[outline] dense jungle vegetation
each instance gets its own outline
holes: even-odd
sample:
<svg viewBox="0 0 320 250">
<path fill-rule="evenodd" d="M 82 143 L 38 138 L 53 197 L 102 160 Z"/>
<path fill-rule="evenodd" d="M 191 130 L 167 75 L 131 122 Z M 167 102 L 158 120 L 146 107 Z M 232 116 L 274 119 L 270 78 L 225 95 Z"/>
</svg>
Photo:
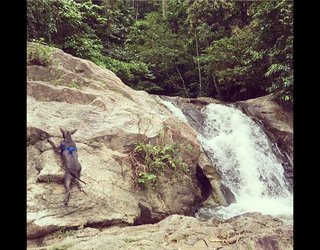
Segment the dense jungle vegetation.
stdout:
<svg viewBox="0 0 320 250">
<path fill-rule="evenodd" d="M 194 97 L 207 96 L 226 101 L 234 101 L 257 97 L 270 93 L 276 93 L 277 99 L 283 103 L 293 103 L 293 2 L 284 0 L 266 1 L 189 0 L 40 0 L 27 0 L 27 41 L 35 41 L 59 48 L 75 56 L 89 60 L 116 73 L 124 83 L 135 89 L 144 90 L 152 94 L 175 95 L 186 97 Z"/>
</svg>

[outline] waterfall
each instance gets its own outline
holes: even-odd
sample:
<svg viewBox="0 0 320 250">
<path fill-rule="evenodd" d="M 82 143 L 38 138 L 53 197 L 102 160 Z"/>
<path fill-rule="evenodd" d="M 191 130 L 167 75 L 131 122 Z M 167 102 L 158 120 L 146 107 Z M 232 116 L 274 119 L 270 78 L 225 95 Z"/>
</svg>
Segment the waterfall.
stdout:
<svg viewBox="0 0 320 250">
<path fill-rule="evenodd" d="M 186 117 L 182 111 L 171 102 L 166 100 L 164 100 L 160 98 L 160 100 L 169 110 L 172 114 L 173 114 L 179 119 L 184 122 L 188 123 L 188 121 Z"/>
<path fill-rule="evenodd" d="M 221 173 L 223 184 L 227 186 L 235 196 L 236 202 L 227 207 L 209 208 L 202 208 L 202 212 L 227 218 L 246 212 L 260 212 L 264 214 L 290 216 L 293 214 L 293 198 L 285 179 L 283 166 L 272 150 L 272 144 L 260 126 L 255 123 L 252 119 L 244 114 L 237 108 L 220 104 L 209 104 L 202 111 L 206 118 L 203 131 L 198 137 L 199 141 L 214 165 L 218 168 Z M 188 121 L 181 110 L 170 102 L 163 101 L 164 105 L 175 115 L 184 121 Z"/>
</svg>

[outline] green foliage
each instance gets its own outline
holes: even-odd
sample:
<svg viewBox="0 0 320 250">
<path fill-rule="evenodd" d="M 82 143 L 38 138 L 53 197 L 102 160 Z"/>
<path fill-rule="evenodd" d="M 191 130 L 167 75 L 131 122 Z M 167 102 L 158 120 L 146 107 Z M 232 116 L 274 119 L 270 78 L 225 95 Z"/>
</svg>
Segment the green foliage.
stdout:
<svg viewBox="0 0 320 250">
<path fill-rule="evenodd" d="M 80 85 L 76 82 L 72 81 L 70 82 L 69 82 L 68 86 L 72 88 L 81 89 Z"/>
<path fill-rule="evenodd" d="M 75 34 L 73 35 L 68 37 L 65 42 L 64 46 L 64 50 L 69 53 L 85 59 L 90 59 L 94 62 L 99 64 L 99 63 L 103 57 L 101 53 L 102 46 L 101 41 L 99 41 L 96 37 L 85 34 Z"/>
<path fill-rule="evenodd" d="M 128 56 L 134 60 L 142 61 L 149 65 L 149 69 L 155 77 L 153 81 L 149 81 L 158 87 L 153 89 L 154 93 L 158 94 L 172 92 L 171 94 L 178 93 L 187 95 L 186 77 L 184 75 L 184 70 L 190 65 L 194 66 L 193 58 L 187 54 L 187 47 L 185 43 L 185 38 L 183 33 L 176 34 L 175 31 L 170 28 L 171 24 L 164 20 L 161 13 L 151 13 L 146 16 L 145 20 L 140 20 L 136 22 L 128 36 L 127 45 L 126 49 L 130 52 Z M 172 18 L 172 15 L 170 21 L 174 22 Z"/>
<path fill-rule="evenodd" d="M 259 39 L 258 48 L 267 54 L 269 59 L 268 66 L 264 73 L 268 81 L 269 87 L 265 89 L 271 93 L 275 93 L 279 100 L 289 103 L 293 103 L 293 2 L 282 0 L 277 1 L 263 1 L 260 3 L 253 3 L 252 6 L 253 16 L 257 22 L 255 32 L 259 34 Z"/>
<path fill-rule="evenodd" d="M 163 2 L 155 0 L 143 1 L 112 0 L 108 1 L 100 0 L 27 0 L 27 35 L 28 41 L 42 38 L 46 43 L 62 49 L 71 54 L 91 61 L 116 73 L 126 84 L 135 89 L 144 90 L 154 94 L 176 95 L 194 97 L 201 95 L 213 97 L 229 101 L 233 101 L 256 97 L 275 92 L 279 101 L 293 103 L 293 2 L 284 0 L 272 1 L 233 1 L 221 0 L 217 1 L 203 0 L 167 0 L 164 14 L 162 7 Z M 48 64 L 50 60 L 46 60 L 46 52 L 38 52 L 39 60 L 30 60 L 32 52 L 28 51 L 28 64 Z"/>
<path fill-rule="evenodd" d="M 142 62 L 138 61 L 125 62 L 120 60 L 109 57 L 103 57 L 100 61 L 96 61 L 96 63 L 114 72 L 117 76 L 121 78 L 124 83 L 136 89 L 146 90 L 150 90 L 152 87 L 150 80 L 154 79 L 154 75 L 150 71 L 147 64 Z"/>
<path fill-rule="evenodd" d="M 83 17 L 80 8 L 81 8 L 81 4 L 71 0 L 66 0 L 62 2 L 61 3 L 61 8 L 59 12 L 60 17 L 64 20 L 67 21 L 69 25 L 75 28 L 76 28 L 82 24 L 82 21 Z"/>
<path fill-rule="evenodd" d="M 141 142 L 137 142 L 133 150 L 133 156 L 136 161 L 139 162 L 139 167 L 135 169 L 137 177 L 137 183 L 145 186 L 148 184 L 155 184 L 158 175 L 163 172 L 168 172 L 180 173 L 181 171 L 188 174 L 189 170 L 188 165 L 183 161 L 182 156 L 182 151 L 181 146 L 176 144 L 172 145 L 162 144 L 156 144 Z M 186 150 L 190 150 L 190 145 L 189 145 Z"/>
<path fill-rule="evenodd" d="M 153 74 L 149 71 L 147 64 L 139 61 L 134 61 L 122 60 L 127 56 L 120 49 L 116 49 L 113 45 L 122 45 L 133 19 L 130 15 L 130 11 L 118 1 L 95 4 L 91 1 L 87 1 L 59 0 L 55 1 L 51 0 L 44 0 L 42 1 L 28 1 L 27 5 L 28 27 L 28 40 L 39 39 L 41 36 L 45 42 L 53 44 L 66 52 L 81 58 L 88 59 L 101 66 L 109 69 L 116 73 L 124 82 L 133 87 L 142 89 L 147 88 L 152 89 L 152 85 L 148 81 L 154 78 Z"/>
<path fill-rule="evenodd" d="M 57 14 L 59 11 L 60 6 L 61 8 L 60 2 L 56 1 L 48 0 L 37 1 L 31 0 L 27 0 L 27 36 L 28 40 L 35 39 L 44 38 L 47 42 L 51 42 L 51 35 L 57 31 Z"/>
<path fill-rule="evenodd" d="M 156 175 L 149 173 L 142 172 L 144 173 L 139 173 L 138 183 L 144 185 L 146 185 L 148 183 L 153 183 L 156 179 Z"/>
<path fill-rule="evenodd" d="M 293 17 L 292 7 L 293 3 L 290 1 L 281 0 L 277 1 L 260 1 L 248 2 L 244 5 L 245 1 L 239 2 L 216 1 L 209 7 L 209 1 L 196 1 L 192 2 L 188 9 L 188 20 L 194 28 L 200 34 L 207 34 L 206 29 L 211 29 L 211 35 L 199 37 L 200 46 L 204 47 L 200 60 L 204 66 L 205 80 L 210 86 L 209 77 L 211 75 L 216 78 L 216 82 L 223 98 L 228 101 L 233 101 L 261 96 L 267 93 L 276 93 L 279 99 L 289 102 L 293 102 L 293 64 L 292 60 L 293 32 Z M 244 7 L 247 8 L 247 17 L 244 21 Z M 207 93 L 210 94 L 210 88 L 207 87 Z M 200 28 L 206 24 L 208 28 Z M 205 42 L 211 43 L 209 46 Z M 211 15 L 207 13 L 216 13 Z"/>
<path fill-rule="evenodd" d="M 198 0 L 194 1 L 189 1 L 189 5 L 187 11 L 188 15 L 187 20 L 189 23 L 192 31 L 199 29 L 201 31 L 203 31 L 200 26 L 204 25 L 208 28 L 210 32 L 204 32 L 206 33 L 211 35 L 210 41 L 217 40 L 229 35 L 231 31 L 231 26 L 234 22 L 235 8 L 235 4 L 231 1 L 226 1 L 222 0 L 218 1 L 201 1 Z"/>
<path fill-rule="evenodd" d="M 214 75 L 216 78 L 218 86 L 225 100 L 232 100 L 232 101 L 251 98 L 258 94 L 262 95 L 265 91 L 265 85 L 262 83 L 266 81 L 261 73 L 266 69 L 264 53 L 255 49 L 256 40 L 256 36 L 253 32 L 251 27 L 247 27 L 241 30 L 239 29 L 234 29 L 233 33 L 230 37 L 221 39 L 217 41 L 211 46 L 206 49 L 202 57 L 205 72 L 209 75 Z M 261 84 L 257 84 L 258 81 Z"/>
<path fill-rule="evenodd" d="M 42 44 L 31 44 L 33 45 L 27 47 L 27 65 L 34 65 L 47 66 L 51 64 L 52 63 L 53 55 L 53 48 L 50 47 Z"/>
</svg>

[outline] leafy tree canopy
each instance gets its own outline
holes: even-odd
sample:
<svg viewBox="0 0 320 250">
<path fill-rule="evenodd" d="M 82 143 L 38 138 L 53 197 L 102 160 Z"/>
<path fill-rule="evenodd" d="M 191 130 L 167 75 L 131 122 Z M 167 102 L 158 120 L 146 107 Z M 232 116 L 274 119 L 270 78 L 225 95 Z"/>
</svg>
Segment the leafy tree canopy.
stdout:
<svg viewBox="0 0 320 250">
<path fill-rule="evenodd" d="M 284 103 L 293 103 L 293 2 L 284 0 L 272 1 L 182 0 L 76 0 L 27 0 L 27 28 L 28 40 L 41 41 L 61 49 L 76 56 L 88 59 L 115 72 L 125 83 L 134 88 L 158 94 L 189 96 L 187 97 L 208 96 L 228 101 L 242 100 L 256 97 L 271 93 L 275 93 L 278 100 Z"/>
</svg>

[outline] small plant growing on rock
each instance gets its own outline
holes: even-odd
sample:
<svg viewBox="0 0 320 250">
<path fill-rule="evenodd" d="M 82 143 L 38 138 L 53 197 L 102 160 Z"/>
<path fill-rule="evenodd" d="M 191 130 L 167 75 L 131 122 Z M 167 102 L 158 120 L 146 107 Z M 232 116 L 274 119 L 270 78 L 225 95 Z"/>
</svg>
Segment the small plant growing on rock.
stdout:
<svg viewBox="0 0 320 250">
<path fill-rule="evenodd" d="M 135 171 L 135 177 L 137 184 L 146 187 L 149 183 L 154 187 L 155 182 L 156 184 L 157 177 L 161 172 L 177 174 L 181 172 L 188 173 L 190 172 L 187 163 L 184 162 L 181 155 L 183 151 L 181 145 L 175 144 L 170 145 L 163 142 L 161 139 L 160 142 L 154 144 L 152 143 L 147 143 L 142 141 L 138 142 L 134 145 L 134 149 L 130 153 L 130 158 Z M 186 146 L 186 150 L 190 150 L 190 146 Z"/>
<path fill-rule="evenodd" d="M 74 235 L 75 233 L 76 232 L 64 229 L 61 229 L 53 233 L 53 238 L 60 239 L 66 238 L 66 237 Z"/>
<path fill-rule="evenodd" d="M 27 47 L 27 65 L 32 65 L 47 66 L 51 64 L 52 63 L 53 55 L 53 48 L 50 47 L 42 44 L 33 44 Z"/>
<path fill-rule="evenodd" d="M 72 88 L 81 89 L 80 85 L 76 82 L 72 81 L 70 82 L 69 82 L 68 86 Z"/>
<path fill-rule="evenodd" d="M 155 181 L 156 179 L 156 175 L 150 173 L 142 172 L 143 173 L 139 173 L 138 183 L 144 185 L 149 182 L 151 182 L 151 183 Z"/>
<path fill-rule="evenodd" d="M 47 184 L 51 184 L 53 181 L 53 177 L 51 175 L 47 175 L 49 176 L 46 176 L 46 180 Z"/>
</svg>

